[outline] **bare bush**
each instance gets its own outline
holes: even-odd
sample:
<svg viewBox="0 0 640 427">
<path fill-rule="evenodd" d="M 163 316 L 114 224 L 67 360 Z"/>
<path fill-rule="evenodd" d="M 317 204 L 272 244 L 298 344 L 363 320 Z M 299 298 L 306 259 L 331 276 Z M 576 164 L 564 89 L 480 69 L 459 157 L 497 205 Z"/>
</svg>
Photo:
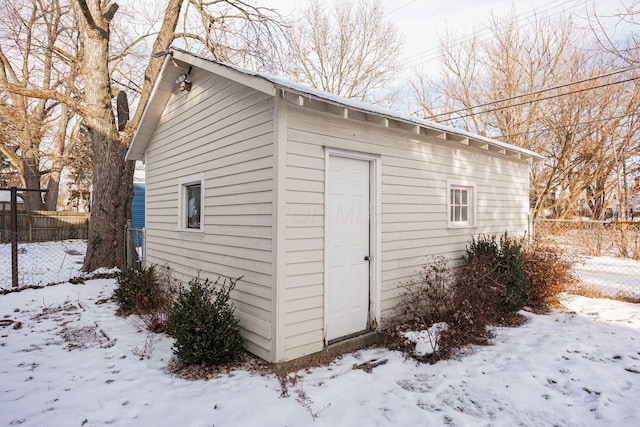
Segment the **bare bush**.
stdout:
<svg viewBox="0 0 640 427">
<path fill-rule="evenodd" d="M 133 314 L 139 316 L 148 331 L 157 333 L 166 332 L 170 318 L 170 308 L 177 289 L 177 282 L 172 276 L 169 268 L 165 266 L 152 266 L 148 268 L 142 268 L 135 266 L 116 274 L 117 286 L 112 297 L 119 307 L 118 314 L 125 316 Z"/>
<path fill-rule="evenodd" d="M 396 317 L 388 323 L 385 330 L 390 347 L 401 350 L 418 360 L 431 363 L 454 356 L 464 347 L 471 344 L 486 344 L 493 336 L 488 327 L 494 317 L 494 305 L 492 297 L 488 299 L 483 280 L 461 280 L 462 275 L 458 274 L 450 267 L 447 259 L 443 257 L 433 257 L 428 260 L 416 276 L 403 285 L 397 306 Z M 407 337 L 407 332 L 428 330 L 432 325 L 446 324 L 446 328 L 439 327 L 437 333 L 428 335 L 434 352 L 422 355 L 415 354 L 416 343 Z M 487 272 L 469 270 L 465 273 L 475 273 L 474 277 L 482 278 Z"/>
<path fill-rule="evenodd" d="M 450 316 L 449 312 L 452 308 L 453 292 L 451 287 L 453 274 L 445 257 L 432 257 L 422 267 L 419 273 L 402 286 L 402 291 L 398 305 L 397 320 L 402 325 L 418 330 L 424 329 Z"/>
<path fill-rule="evenodd" d="M 574 261 L 558 247 L 546 245 L 539 242 L 535 242 L 526 246 L 524 252 L 524 268 L 526 272 L 529 286 L 529 307 L 536 312 L 546 312 L 550 309 L 559 306 L 559 294 L 576 285 L 578 281 L 573 272 Z"/>
<path fill-rule="evenodd" d="M 131 352 L 141 360 L 150 359 L 154 348 L 154 342 L 152 334 L 147 334 L 145 341 L 142 347 L 136 346 L 131 349 Z"/>
</svg>

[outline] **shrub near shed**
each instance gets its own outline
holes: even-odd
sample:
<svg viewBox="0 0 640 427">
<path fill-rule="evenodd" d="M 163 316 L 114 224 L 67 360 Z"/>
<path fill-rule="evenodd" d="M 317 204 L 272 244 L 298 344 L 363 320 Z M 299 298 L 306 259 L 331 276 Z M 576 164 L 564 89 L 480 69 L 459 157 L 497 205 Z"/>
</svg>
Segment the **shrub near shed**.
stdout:
<svg viewBox="0 0 640 427">
<path fill-rule="evenodd" d="M 218 365 L 234 360 L 242 351 L 243 339 L 240 333 L 239 321 L 234 315 L 235 308 L 230 301 L 230 294 L 238 280 L 229 279 L 220 284 L 219 279 L 213 282 L 206 278 L 204 282 L 197 278 L 193 278 L 186 287 L 180 289 L 176 298 L 171 307 L 170 315 L 169 331 L 175 340 L 173 350 L 181 361 L 189 364 Z"/>
<path fill-rule="evenodd" d="M 485 289 L 489 298 L 495 298 L 496 321 L 499 321 L 525 307 L 529 299 L 529 290 L 527 274 L 524 268 L 524 255 L 522 242 L 517 239 L 510 237 L 505 233 L 498 240 L 495 235 L 486 236 L 482 235 L 472 239 L 466 250 L 461 280 L 468 282 L 476 282 L 480 285 L 484 284 Z"/>
<path fill-rule="evenodd" d="M 120 315 L 141 314 L 148 313 L 157 310 L 166 303 L 167 297 L 161 288 L 154 267 L 145 268 L 137 266 L 133 266 L 116 273 L 116 287 L 113 294 L 113 299 L 118 305 L 118 311 Z"/>
</svg>

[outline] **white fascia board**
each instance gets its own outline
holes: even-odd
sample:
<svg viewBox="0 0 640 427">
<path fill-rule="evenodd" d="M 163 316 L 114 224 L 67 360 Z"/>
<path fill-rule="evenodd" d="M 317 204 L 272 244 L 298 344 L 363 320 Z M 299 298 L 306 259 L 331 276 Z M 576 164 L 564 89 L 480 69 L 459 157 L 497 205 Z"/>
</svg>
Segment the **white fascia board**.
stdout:
<svg viewBox="0 0 640 427">
<path fill-rule="evenodd" d="M 240 69 L 224 64 L 208 60 L 185 52 L 180 50 L 172 50 L 175 59 L 188 64 L 192 66 L 197 67 L 246 86 L 261 92 L 272 96 L 276 96 L 276 87 L 272 82 L 258 75 L 253 75 Z"/>
</svg>

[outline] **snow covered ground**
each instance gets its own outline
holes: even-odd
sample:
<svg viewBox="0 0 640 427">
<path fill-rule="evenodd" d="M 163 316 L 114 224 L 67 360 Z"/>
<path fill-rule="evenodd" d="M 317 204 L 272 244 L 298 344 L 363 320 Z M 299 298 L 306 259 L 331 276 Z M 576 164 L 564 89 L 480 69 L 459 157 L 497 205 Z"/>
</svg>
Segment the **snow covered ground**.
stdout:
<svg viewBox="0 0 640 427">
<path fill-rule="evenodd" d="M 82 276 L 81 269 L 86 249 L 86 240 L 66 240 L 62 241 L 31 243 L 18 245 L 18 282 L 19 286 L 44 285 L 63 282 L 75 277 Z M 11 258 L 11 243 L 0 244 L 0 289 L 11 288 L 12 281 Z"/>
<path fill-rule="evenodd" d="M 492 346 L 474 347 L 458 360 L 443 361 L 433 365 L 419 365 L 397 353 L 379 347 L 342 356 L 329 365 L 292 373 L 287 397 L 281 397 L 282 386 L 273 374 L 260 374 L 241 370 L 206 381 L 187 381 L 166 372 L 171 357 L 171 339 L 164 335 L 148 335 L 134 318 L 115 317 L 116 306 L 108 300 L 115 286 L 112 279 L 97 279 L 79 285 L 66 284 L 0 295 L 0 425 L 45 426 L 308 426 L 467 426 L 471 425 L 514 426 L 632 426 L 640 423 L 640 305 L 566 295 L 564 302 L 569 312 L 555 312 L 549 315 L 525 314 L 529 321 L 523 327 L 498 329 Z M 389 361 L 367 373 L 352 366 L 369 360 L 385 358 Z"/>
<path fill-rule="evenodd" d="M 63 282 L 75 277 L 83 277 L 81 270 L 84 254 L 86 250 L 86 241 L 80 240 L 69 240 L 61 242 L 51 242 L 20 244 L 19 263 L 20 267 L 19 286 L 40 285 Z M 630 298 L 640 298 L 640 261 L 636 260 L 610 257 L 581 257 L 575 267 L 577 274 L 585 286 L 596 289 L 605 294 L 611 296 L 622 294 Z M 0 244 L 0 289 L 11 289 L 11 252 L 10 244 Z"/>
<path fill-rule="evenodd" d="M 580 262 L 575 267 L 576 272 L 581 281 L 588 287 L 595 289 L 611 297 L 621 294 L 629 298 L 640 298 L 640 261 L 631 259 L 608 257 L 579 257 Z"/>
</svg>

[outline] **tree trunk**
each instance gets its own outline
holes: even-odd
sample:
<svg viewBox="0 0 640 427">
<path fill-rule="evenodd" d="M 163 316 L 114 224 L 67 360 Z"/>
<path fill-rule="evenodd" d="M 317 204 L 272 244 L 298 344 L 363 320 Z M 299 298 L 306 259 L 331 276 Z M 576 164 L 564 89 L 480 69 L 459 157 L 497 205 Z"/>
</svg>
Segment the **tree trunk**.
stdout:
<svg viewBox="0 0 640 427">
<path fill-rule="evenodd" d="M 51 211 L 57 211 L 57 202 L 59 194 L 59 188 L 62 169 L 63 166 L 61 160 L 54 160 L 53 165 L 49 173 L 49 180 L 47 186 L 47 192 L 45 195 L 45 206 L 46 210 Z"/>
<path fill-rule="evenodd" d="M 67 135 L 67 129 L 71 113 L 68 109 L 63 108 L 58 126 L 58 128 L 54 142 L 54 147 L 52 153 L 52 164 L 49 173 L 49 178 L 47 186 L 47 191 L 45 198 L 46 209 L 50 211 L 55 211 L 57 207 L 61 174 L 65 164 L 64 152 L 65 150 L 65 142 Z"/>
<path fill-rule="evenodd" d="M 125 250 L 125 230 L 126 222 L 131 216 L 131 205 L 133 190 L 133 181 L 134 163 L 124 161 L 127 147 L 99 131 L 90 129 L 90 133 L 93 152 L 93 169 L 92 180 L 93 190 L 91 194 L 91 215 L 87 250 L 83 267 L 83 271 L 92 271 L 101 267 L 123 267 Z"/>
<path fill-rule="evenodd" d="M 101 267 L 123 267 L 125 251 L 125 228 L 127 220 L 131 218 L 131 204 L 133 193 L 133 176 L 135 163 L 124 160 L 130 138 L 133 133 L 162 63 L 162 58 L 153 58 L 147 67 L 143 89 L 136 113 L 120 135 L 117 129 L 111 103 L 112 97 L 108 65 L 109 51 L 109 25 L 118 8 L 116 4 L 106 1 L 101 4 L 100 0 L 74 0 L 79 16 L 82 57 L 81 69 L 85 84 L 85 100 L 87 107 L 85 122 L 89 131 L 93 152 L 91 211 L 88 244 L 83 267 L 83 271 L 92 271 Z M 183 0 L 170 0 L 166 8 L 162 25 L 154 45 L 154 51 L 167 50 L 173 38 Z"/>
<path fill-rule="evenodd" d="M 22 159 L 24 183 L 26 189 L 40 190 L 40 174 L 37 159 L 24 156 Z M 42 201 L 42 194 L 38 191 L 28 191 L 22 194 L 26 209 L 30 211 L 33 210 L 40 210 L 43 208 Z"/>
<path fill-rule="evenodd" d="M 124 159 L 128 144 L 118 134 L 111 103 L 112 98 L 109 72 L 108 68 L 110 21 L 117 9 L 117 5 L 105 3 L 105 10 L 102 10 L 99 0 L 75 0 L 78 9 L 82 47 L 82 56 L 81 71 L 85 85 L 85 100 L 87 107 L 87 115 L 85 120 L 90 136 L 93 152 L 91 211 L 87 249 L 83 267 L 83 271 L 92 271 L 101 267 L 124 267 L 125 240 L 124 235 L 126 221 L 130 216 L 130 208 L 132 197 L 133 164 L 128 164 Z"/>
</svg>

